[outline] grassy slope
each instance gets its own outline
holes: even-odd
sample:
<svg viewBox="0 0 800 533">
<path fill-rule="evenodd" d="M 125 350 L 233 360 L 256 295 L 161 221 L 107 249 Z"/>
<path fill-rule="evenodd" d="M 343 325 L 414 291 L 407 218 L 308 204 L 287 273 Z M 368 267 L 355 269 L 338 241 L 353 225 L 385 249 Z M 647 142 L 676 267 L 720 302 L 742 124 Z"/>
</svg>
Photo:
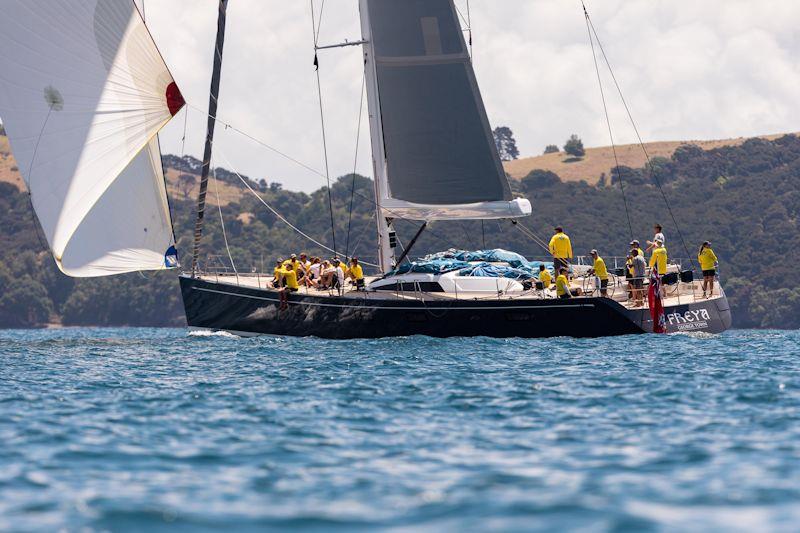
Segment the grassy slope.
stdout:
<svg viewBox="0 0 800 533">
<path fill-rule="evenodd" d="M 505 163 L 506 172 L 515 179 L 521 179 L 535 169 L 551 171 L 559 175 L 564 182 L 585 180 L 588 184 L 596 184 L 604 172 L 608 177 L 615 165 L 614 153 L 611 147 L 586 148 L 586 156 L 579 161 L 567 162 L 572 157 L 561 152 L 525 158 Z M 669 158 L 681 144 L 694 144 L 706 150 L 727 146 L 736 146 L 742 144 L 747 138 L 732 139 L 701 141 L 670 141 L 646 143 L 645 145 L 650 156 L 655 157 L 659 156 Z M 645 167 L 646 160 L 641 147 L 637 144 L 616 146 L 617 155 L 620 165 L 636 168 Z M 772 140 L 779 138 L 783 134 L 762 136 L 763 139 Z"/>
</svg>

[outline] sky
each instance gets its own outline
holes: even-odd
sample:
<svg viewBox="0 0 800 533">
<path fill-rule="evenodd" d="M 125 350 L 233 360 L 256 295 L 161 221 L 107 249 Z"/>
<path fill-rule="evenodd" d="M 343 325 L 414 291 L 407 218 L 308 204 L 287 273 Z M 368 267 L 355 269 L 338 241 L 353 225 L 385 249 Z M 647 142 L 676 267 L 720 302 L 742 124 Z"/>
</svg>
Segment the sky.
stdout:
<svg viewBox="0 0 800 533">
<path fill-rule="evenodd" d="M 800 131 L 800 31 L 800 2 L 781 0 L 586 0 L 586 4 L 607 55 L 645 141 L 716 139 Z M 258 143 L 218 125 L 214 164 L 294 190 L 312 191 L 325 184 L 325 165 L 316 76 L 313 65 L 313 44 L 310 0 L 230 0 L 218 118 L 257 139 Z M 562 145 L 573 132 L 588 146 L 610 145 L 585 20 L 578 0 L 469 0 L 474 64 L 491 125 L 512 128 L 522 156 L 539 155 L 547 144 Z M 216 28 L 217 0 L 144 0 L 145 19 L 191 109 L 171 122 L 161 134 L 163 152 L 201 156 Z M 320 74 L 331 178 L 356 171 L 371 176 L 370 147 L 365 103 L 360 133 L 358 124 L 363 74 L 360 46 L 320 51 Z M 325 0 L 319 33 L 320 45 L 360 40 L 357 0 Z M 602 72 L 614 139 L 620 143 L 634 142 L 636 138 L 606 70 Z M 316 173 L 277 154 L 264 144 L 314 169 Z M 460 10 L 466 15 L 467 0 L 455 0 Z M 323 0 L 314 0 L 317 13 Z"/>
</svg>

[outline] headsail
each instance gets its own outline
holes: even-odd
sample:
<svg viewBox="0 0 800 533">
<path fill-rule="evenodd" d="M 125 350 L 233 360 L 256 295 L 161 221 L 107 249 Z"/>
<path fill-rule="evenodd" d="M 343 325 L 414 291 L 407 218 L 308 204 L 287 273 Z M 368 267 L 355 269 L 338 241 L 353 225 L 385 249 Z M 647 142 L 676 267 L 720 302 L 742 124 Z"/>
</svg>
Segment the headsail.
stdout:
<svg viewBox="0 0 800 533">
<path fill-rule="evenodd" d="M 379 131 L 373 131 L 373 149 L 381 155 L 376 158 L 378 180 L 384 178 L 380 201 L 385 216 L 426 220 L 502 218 L 530 215 L 530 203 L 523 199 L 514 200 L 494 142 L 453 0 L 402 1 L 390 0 L 366 0 L 362 5 L 362 16 L 367 18 L 366 28 L 374 61 L 373 114 L 379 123 Z"/>
<path fill-rule="evenodd" d="M 0 113 L 20 170 L 31 194 L 33 205 L 60 270 L 75 277 L 101 276 L 140 270 L 155 270 L 174 266 L 174 240 L 158 144 L 157 133 L 185 103 L 132 0 L 6 0 L 0 22 Z"/>
</svg>

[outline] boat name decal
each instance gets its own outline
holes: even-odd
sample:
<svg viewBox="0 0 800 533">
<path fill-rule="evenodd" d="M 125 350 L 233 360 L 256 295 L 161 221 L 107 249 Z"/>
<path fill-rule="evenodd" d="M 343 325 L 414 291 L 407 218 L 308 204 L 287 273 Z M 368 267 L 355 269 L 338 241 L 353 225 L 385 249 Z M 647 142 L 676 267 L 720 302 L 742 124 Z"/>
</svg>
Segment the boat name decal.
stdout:
<svg viewBox="0 0 800 533">
<path fill-rule="evenodd" d="M 688 310 L 683 313 L 675 312 L 670 313 L 667 315 L 667 319 L 670 325 L 676 325 L 678 330 L 689 330 L 704 329 L 709 327 L 708 322 L 711 318 L 708 310 L 704 309 L 698 310 Z"/>
</svg>

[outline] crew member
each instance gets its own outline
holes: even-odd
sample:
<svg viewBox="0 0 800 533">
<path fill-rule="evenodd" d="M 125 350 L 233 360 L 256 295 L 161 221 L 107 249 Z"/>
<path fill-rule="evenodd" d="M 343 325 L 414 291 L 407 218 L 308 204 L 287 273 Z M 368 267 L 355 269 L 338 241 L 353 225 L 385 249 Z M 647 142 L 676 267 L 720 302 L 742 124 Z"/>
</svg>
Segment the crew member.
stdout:
<svg viewBox="0 0 800 533">
<path fill-rule="evenodd" d="M 348 271 L 348 275 L 353 281 L 355 285 L 357 290 L 363 290 L 365 285 L 363 270 L 356 257 L 352 257 L 350 263 L 350 267 Z"/>
<path fill-rule="evenodd" d="M 590 250 L 590 255 L 593 260 L 593 267 L 589 270 L 588 275 L 590 276 L 595 275 L 600 281 L 600 293 L 602 297 L 607 297 L 607 290 L 609 278 L 607 268 L 603 259 L 599 255 L 597 250 Z"/>
<path fill-rule="evenodd" d="M 666 243 L 664 235 L 662 226 L 659 224 L 654 224 L 654 236 L 653 241 L 647 241 L 648 246 L 646 250 L 647 251 L 653 250 L 657 248 L 656 244 L 659 240 L 661 242 L 661 246 L 665 246 Z"/>
<path fill-rule="evenodd" d="M 637 250 L 639 255 L 643 258 L 645 258 L 645 254 L 644 252 L 641 248 L 640 243 L 638 240 L 634 239 L 629 244 L 630 247 Z"/>
<path fill-rule="evenodd" d="M 331 288 L 342 289 L 344 288 L 345 276 L 346 276 L 345 271 L 343 265 L 339 259 L 335 257 L 332 260 L 332 264 L 334 269 L 331 284 L 332 282 Z"/>
<path fill-rule="evenodd" d="M 559 226 L 554 228 L 554 234 L 549 243 L 549 250 L 553 257 L 554 268 L 556 272 L 560 272 L 561 267 L 569 270 L 569 261 L 573 256 L 571 241 L 568 235 L 564 233 L 563 228 Z"/>
<path fill-rule="evenodd" d="M 635 303 L 633 307 L 642 307 L 644 298 L 644 279 L 646 275 L 646 270 L 647 264 L 643 253 L 638 249 L 635 248 L 630 250 L 630 255 L 632 258 L 632 265 L 633 269 L 631 282 L 632 286 L 632 297 Z"/>
<path fill-rule="evenodd" d="M 708 298 L 712 297 L 716 272 L 716 266 L 718 259 L 711 247 L 711 243 L 709 241 L 705 241 L 701 247 L 697 257 L 703 274 L 703 297 L 706 298 L 706 294 L 708 289 Z"/>
<path fill-rule="evenodd" d="M 655 247 L 653 251 L 649 265 L 652 268 L 656 268 L 659 275 L 662 276 L 667 273 L 667 263 L 668 257 L 666 248 L 663 245 L 663 241 L 657 238 L 654 243 Z"/>
<path fill-rule="evenodd" d="M 278 259 L 274 268 L 273 272 L 274 276 L 272 282 L 273 288 L 279 288 L 281 284 L 282 279 L 281 272 L 283 265 L 283 259 Z"/>
<path fill-rule="evenodd" d="M 543 263 L 539 268 L 539 274 L 538 276 L 539 280 L 542 284 L 542 290 L 546 290 L 550 288 L 552 281 L 552 276 Z"/>
<path fill-rule="evenodd" d="M 281 310 L 285 310 L 288 306 L 288 292 L 297 292 L 299 288 L 297 273 L 292 262 L 287 262 L 281 270 L 281 275 L 284 285 L 279 291 L 280 304 Z"/>
<path fill-rule="evenodd" d="M 666 248 L 663 245 L 663 241 L 657 238 L 654 243 L 655 247 L 653 250 L 649 265 L 651 269 L 655 268 L 659 276 L 664 276 L 667 272 L 667 265 L 668 257 Z M 664 297 L 665 293 L 665 287 L 663 283 L 661 285 L 661 296 Z"/>
<path fill-rule="evenodd" d="M 569 286 L 569 282 L 567 278 L 567 268 L 563 267 L 558 270 L 559 274 L 555 281 L 557 297 L 561 299 L 567 299 L 572 297 L 572 295 Z"/>
</svg>

